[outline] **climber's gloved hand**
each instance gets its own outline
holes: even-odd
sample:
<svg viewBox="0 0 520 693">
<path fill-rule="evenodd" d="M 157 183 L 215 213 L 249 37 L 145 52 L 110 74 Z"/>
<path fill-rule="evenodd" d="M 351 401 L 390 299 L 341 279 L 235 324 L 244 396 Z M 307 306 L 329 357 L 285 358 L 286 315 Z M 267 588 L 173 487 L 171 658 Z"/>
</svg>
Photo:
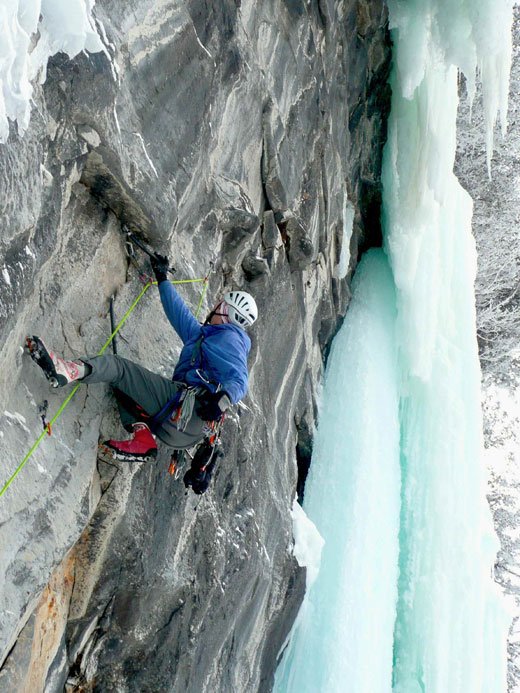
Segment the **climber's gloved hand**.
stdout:
<svg viewBox="0 0 520 693">
<path fill-rule="evenodd" d="M 220 391 L 213 393 L 209 391 L 205 391 L 205 392 L 196 396 L 195 410 L 198 416 L 205 421 L 213 421 L 218 420 L 231 404 L 231 400 L 225 391 Z"/>
<path fill-rule="evenodd" d="M 154 273 L 158 284 L 159 284 L 167 279 L 167 275 L 169 268 L 169 261 L 167 257 L 162 255 L 157 254 L 151 258 L 151 263 L 152 269 Z"/>
</svg>

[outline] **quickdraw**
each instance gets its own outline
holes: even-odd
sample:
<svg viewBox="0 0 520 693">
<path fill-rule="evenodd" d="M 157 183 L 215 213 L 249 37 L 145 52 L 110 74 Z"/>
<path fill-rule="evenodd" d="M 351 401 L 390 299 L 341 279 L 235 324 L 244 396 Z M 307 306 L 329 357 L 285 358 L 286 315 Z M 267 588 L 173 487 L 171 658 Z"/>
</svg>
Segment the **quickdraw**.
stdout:
<svg viewBox="0 0 520 693">
<path fill-rule="evenodd" d="M 178 479 L 185 465 L 185 458 L 187 454 L 190 454 L 185 450 L 174 450 L 171 457 L 168 468 L 168 473 L 176 479 Z"/>
<path fill-rule="evenodd" d="M 44 431 L 46 431 L 49 437 L 52 433 L 52 428 L 51 423 L 47 421 L 46 416 L 47 418 L 48 406 L 48 400 L 44 400 L 38 407 L 38 413 L 42 421 Z"/>
<path fill-rule="evenodd" d="M 205 471 L 212 461 L 220 443 L 220 437 L 221 429 L 225 416 L 225 412 L 219 420 L 205 423 L 204 440 L 200 443 L 194 448 L 196 449 L 206 440 L 212 448 L 212 452 L 206 463 L 201 467 L 201 471 Z M 174 450 L 170 459 L 168 469 L 168 473 L 177 480 L 186 466 L 186 456 L 193 460 L 194 456 L 187 450 Z M 180 418 L 180 412 L 176 412 L 176 417 Z M 182 407 L 182 402 L 178 407 L 179 411 Z"/>
</svg>

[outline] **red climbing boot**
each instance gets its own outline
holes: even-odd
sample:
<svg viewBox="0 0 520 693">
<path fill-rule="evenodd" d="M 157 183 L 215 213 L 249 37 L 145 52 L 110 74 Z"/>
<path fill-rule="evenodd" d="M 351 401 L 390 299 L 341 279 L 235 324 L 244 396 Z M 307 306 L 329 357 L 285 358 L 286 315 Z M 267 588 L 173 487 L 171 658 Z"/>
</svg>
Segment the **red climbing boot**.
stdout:
<svg viewBox="0 0 520 693">
<path fill-rule="evenodd" d="M 157 445 L 153 436 L 148 426 L 144 423 L 135 423 L 133 426 L 133 433 L 131 438 L 123 441 L 109 440 L 102 444 L 102 448 L 108 449 L 114 459 L 126 461 L 150 461 L 157 457 Z"/>
</svg>

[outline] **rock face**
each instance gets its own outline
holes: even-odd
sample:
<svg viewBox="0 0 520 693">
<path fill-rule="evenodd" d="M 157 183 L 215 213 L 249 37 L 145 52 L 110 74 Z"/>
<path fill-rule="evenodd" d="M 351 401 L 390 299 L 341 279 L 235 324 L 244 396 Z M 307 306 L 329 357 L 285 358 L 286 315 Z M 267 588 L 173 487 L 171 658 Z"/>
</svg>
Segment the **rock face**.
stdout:
<svg viewBox="0 0 520 693">
<path fill-rule="evenodd" d="M 72 356 L 97 353 L 109 334 L 108 301 L 112 295 L 120 318 L 142 288 L 125 252 L 121 224 L 146 235 L 160 251 L 170 254 L 179 278 L 203 277 L 211 270 L 205 311 L 224 288 L 239 287 L 254 293 L 262 315 L 252 332 L 250 394 L 225 423 L 225 453 L 210 492 L 198 500 L 167 474 L 169 453 L 163 448 L 156 465 L 109 465 L 96 459 L 98 438 L 120 433 L 112 397 L 104 386 L 81 387 L 56 424 L 0 500 L 1 582 L 1 686 L 2 690 L 232 691 L 269 690 L 278 654 L 302 599 L 305 572 L 291 555 L 292 531 L 289 509 L 309 462 L 319 383 L 326 351 L 348 304 L 350 275 L 363 248 L 379 243 L 380 166 L 388 102 L 389 47 L 384 2 L 357 1 L 175 2 L 171 0 L 99 0 L 94 11 L 103 28 L 108 53 L 83 54 L 72 62 L 60 54 L 50 62 L 45 86 L 37 88 L 31 126 L 22 139 L 13 125 L 8 143 L 0 146 L 0 180 L 2 219 L 0 316 L 2 417 L 0 439 L 5 480 L 14 471 L 41 430 L 38 405 L 47 398 L 52 416 L 67 395 L 53 391 L 20 349 L 25 334 L 40 334 L 56 351 Z M 118 353 L 168 376 L 181 346 L 163 315 L 156 290 L 149 290 L 123 329 Z M 350 243 L 350 272 L 340 280 L 336 270 L 344 243 Z M 179 289 L 195 309 L 200 289 L 196 283 Z M 347 222 L 346 207 L 355 208 L 353 229 Z"/>
</svg>

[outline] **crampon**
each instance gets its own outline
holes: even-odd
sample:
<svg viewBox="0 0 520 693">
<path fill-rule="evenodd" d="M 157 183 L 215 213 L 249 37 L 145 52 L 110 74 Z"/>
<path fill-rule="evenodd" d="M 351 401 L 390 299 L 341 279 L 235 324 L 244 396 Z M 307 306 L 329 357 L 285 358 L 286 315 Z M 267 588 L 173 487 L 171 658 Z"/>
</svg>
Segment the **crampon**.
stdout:
<svg viewBox="0 0 520 693">
<path fill-rule="evenodd" d="M 121 441 L 109 440 L 99 444 L 99 448 L 102 454 L 110 457 L 116 460 L 131 462 L 152 462 L 157 456 L 157 445 L 153 436 L 147 425 L 143 423 L 136 423 L 133 427 L 133 433 L 130 439 Z"/>
<path fill-rule="evenodd" d="M 47 349 L 42 339 L 37 336 L 27 336 L 25 340 L 24 350 L 43 371 L 51 386 L 55 388 L 63 386 L 80 379 L 84 374 L 84 365 L 80 362 L 68 361 L 58 356 Z"/>
</svg>

